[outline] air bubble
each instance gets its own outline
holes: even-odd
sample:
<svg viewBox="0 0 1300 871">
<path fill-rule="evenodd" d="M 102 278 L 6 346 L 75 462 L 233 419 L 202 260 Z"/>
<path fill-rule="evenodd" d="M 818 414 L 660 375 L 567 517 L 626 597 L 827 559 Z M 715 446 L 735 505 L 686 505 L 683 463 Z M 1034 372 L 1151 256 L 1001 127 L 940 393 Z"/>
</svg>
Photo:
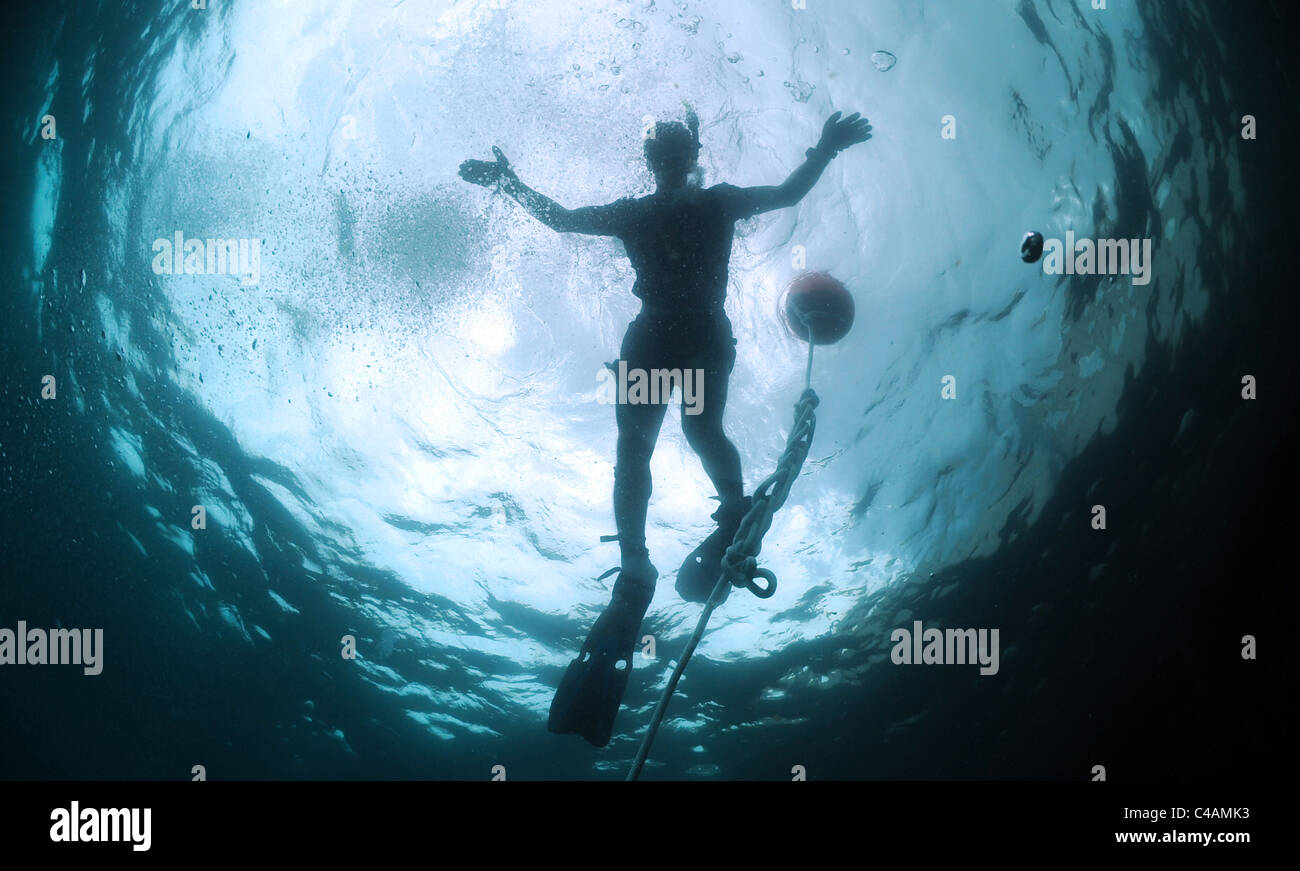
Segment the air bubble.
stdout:
<svg viewBox="0 0 1300 871">
<path fill-rule="evenodd" d="M 816 86 L 801 81 L 791 82 L 787 81 L 783 83 L 791 92 L 797 102 L 804 103 L 809 100 Z"/>
</svg>

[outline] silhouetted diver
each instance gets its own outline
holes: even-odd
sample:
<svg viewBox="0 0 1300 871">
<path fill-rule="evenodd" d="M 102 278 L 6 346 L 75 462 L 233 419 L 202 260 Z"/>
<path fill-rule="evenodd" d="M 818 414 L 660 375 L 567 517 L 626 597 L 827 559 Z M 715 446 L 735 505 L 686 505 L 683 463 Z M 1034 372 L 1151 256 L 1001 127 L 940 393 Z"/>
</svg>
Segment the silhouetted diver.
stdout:
<svg viewBox="0 0 1300 871">
<path fill-rule="evenodd" d="M 737 187 L 726 183 L 703 189 L 690 182 L 699 156 L 698 120 L 692 111 L 685 122 L 658 122 L 645 140 L 644 155 L 657 183 L 653 195 L 569 210 L 520 182 L 501 150 L 494 146 L 495 161 L 466 160 L 459 168 L 462 179 L 484 186 L 497 184 L 542 223 L 558 231 L 620 237 L 637 276 L 632 291 L 643 303 L 622 341 L 620 356 L 630 370 L 703 370 L 702 407 L 699 414 L 682 414 L 682 430 L 718 492 L 721 505 L 712 516 L 719 526 L 683 564 L 675 587 L 689 601 L 705 602 L 721 572 L 721 559 L 750 504 L 743 491 L 739 454 L 722 427 L 729 377 L 735 361 L 735 338 L 723 309 L 735 222 L 767 211 L 795 205 L 809 192 L 837 152 L 871 137 L 869 122 L 855 113 L 842 120 L 838 111 L 826 121 L 819 143 L 806 152 L 806 161 L 779 186 Z M 629 403 L 621 391 L 615 412 L 618 431 L 614 494 L 614 512 L 622 560 L 611 600 L 561 681 L 551 707 L 548 728 L 557 733 L 579 733 L 595 746 L 606 746 L 628 679 L 639 626 L 651 600 L 658 575 L 645 546 L 646 513 L 652 487 L 649 463 L 666 410 L 666 403 Z"/>
</svg>

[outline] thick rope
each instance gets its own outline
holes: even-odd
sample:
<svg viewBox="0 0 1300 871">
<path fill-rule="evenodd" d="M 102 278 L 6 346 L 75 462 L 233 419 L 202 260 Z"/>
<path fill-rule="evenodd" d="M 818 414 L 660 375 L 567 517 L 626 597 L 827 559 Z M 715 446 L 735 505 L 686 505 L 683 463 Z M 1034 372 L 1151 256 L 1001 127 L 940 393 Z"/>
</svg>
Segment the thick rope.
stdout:
<svg viewBox="0 0 1300 871">
<path fill-rule="evenodd" d="M 651 722 L 626 780 L 634 781 L 638 779 L 677 685 L 704 632 L 711 615 L 722 599 L 728 585 L 746 588 L 761 598 L 767 598 L 776 592 L 777 578 L 770 570 L 758 567 L 756 558 L 761 549 L 763 537 L 770 527 L 774 515 L 785 503 L 794 480 L 798 477 L 810 449 L 816 423 L 815 410 L 820 400 L 810 384 L 814 344 L 810 340 L 804 392 L 795 406 L 794 424 L 776 470 L 755 489 L 752 504 L 723 558 L 721 575 L 704 607 L 696 626 L 655 709 Z M 767 583 L 762 587 L 754 583 L 754 577 L 763 577 Z"/>
</svg>

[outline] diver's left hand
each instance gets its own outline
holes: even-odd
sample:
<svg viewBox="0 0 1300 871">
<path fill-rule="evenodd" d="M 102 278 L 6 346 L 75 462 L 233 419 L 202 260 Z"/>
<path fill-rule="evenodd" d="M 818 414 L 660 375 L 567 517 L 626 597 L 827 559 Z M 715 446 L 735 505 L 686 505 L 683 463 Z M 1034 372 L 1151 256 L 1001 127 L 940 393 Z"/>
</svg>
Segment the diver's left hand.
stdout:
<svg viewBox="0 0 1300 871">
<path fill-rule="evenodd" d="M 501 180 L 512 173 L 510 165 L 502 151 L 498 147 L 492 146 L 496 161 L 469 160 L 463 161 L 459 168 L 459 174 L 465 181 L 484 186 L 489 186 Z"/>
<path fill-rule="evenodd" d="M 871 138 L 871 126 L 868 120 L 856 112 L 846 118 L 840 119 L 841 113 L 836 111 L 825 123 L 817 149 L 832 155 L 855 144 L 863 142 Z"/>
</svg>

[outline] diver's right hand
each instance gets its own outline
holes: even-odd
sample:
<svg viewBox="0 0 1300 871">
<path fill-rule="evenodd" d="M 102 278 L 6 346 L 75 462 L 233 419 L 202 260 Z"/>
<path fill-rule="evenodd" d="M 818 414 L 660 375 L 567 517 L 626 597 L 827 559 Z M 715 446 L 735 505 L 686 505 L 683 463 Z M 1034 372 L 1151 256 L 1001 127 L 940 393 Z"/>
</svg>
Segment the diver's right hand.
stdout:
<svg viewBox="0 0 1300 871">
<path fill-rule="evenodd" d="M 465 181 L 484 186 L 489 186 L 498 182 L 511 173 L 511 168 L 503 152 L 498 147 L 492 146 L 496 161 L 470 160 L 463 161 L 459 168 L 459 174 Z"/>
<path fill-rule="evenodd" d="M 869 121 L 856 112 L 841 120 L 841 113 L 836 111 L 825 123 L 817 149 L 831 156 L 853 145 L 870 139 L 872 129 Z"/>
</svg>

